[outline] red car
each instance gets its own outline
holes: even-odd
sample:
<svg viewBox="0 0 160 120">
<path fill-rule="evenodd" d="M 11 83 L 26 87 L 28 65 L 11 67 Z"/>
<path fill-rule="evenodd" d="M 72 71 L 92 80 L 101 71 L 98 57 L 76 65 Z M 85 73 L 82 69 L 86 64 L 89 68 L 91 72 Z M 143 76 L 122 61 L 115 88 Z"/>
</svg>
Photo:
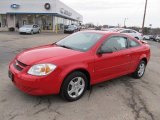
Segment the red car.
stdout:
<svg viewBox="0 0 160 120">
<path fill-rule="evenodd" d="M 60 94 L 64 98 L 69 101 L 74 101 L 79 99 L 90 86 L 108 80 L 128 74 L 132 73 L 135 78 L 141 78 L 145 71 L 145 69 L 150 57 L 150 47 L 146 42 L 138 40 L 129 36 L 123 34 L 110 32 L 98 31 L 83 31 L 71 35 L 67 37 L 56 43 L 34 48 L 25 51 L 17 55 L 14 60 L 10 63 L 9 68 L 9 76 L 17 87 L 24 92 L 33 95 L 39 95 Z"/>
</svg>

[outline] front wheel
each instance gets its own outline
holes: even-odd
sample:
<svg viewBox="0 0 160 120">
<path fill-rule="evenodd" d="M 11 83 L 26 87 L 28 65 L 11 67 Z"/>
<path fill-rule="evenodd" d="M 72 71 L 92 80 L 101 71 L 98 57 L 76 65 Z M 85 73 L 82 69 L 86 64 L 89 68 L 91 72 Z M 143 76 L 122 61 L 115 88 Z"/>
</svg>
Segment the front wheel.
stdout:
<svg viewBox="0 0 160 120">
<path fill-rule="evenodd" d="M 143 59 L 139 64 L 136 70 L 133 74 L 133 77 L 138 79 L 139 78 L 140 78 L 144 75 L 146 66 L 146 63 Z"/>
<path fill-rule="evenodd" d="M 72 73 L 64 80 L 61 90 L 61 95 L 65 100 L 70 101 L 70 102 L 75 101 L 81 98 L 86 90 L 87 83 L 87 79 L 86 75 L 81 72 L 77 71 Z"/>
</svg>

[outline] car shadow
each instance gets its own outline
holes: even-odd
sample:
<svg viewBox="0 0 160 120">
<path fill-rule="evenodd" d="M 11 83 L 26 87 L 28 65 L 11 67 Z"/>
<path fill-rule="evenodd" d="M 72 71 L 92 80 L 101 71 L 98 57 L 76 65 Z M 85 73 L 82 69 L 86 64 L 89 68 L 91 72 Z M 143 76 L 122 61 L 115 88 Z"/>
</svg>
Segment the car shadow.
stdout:
<svg viewBox="0 0 160 120">
<path fill-rule="evenodd" d="M 90 97 L 93 91 L 93 90 L 97 92 L 101 92 L 101 88 L 108 88 L 112 87 L 121 86 L 122 84 L 127 86 L 129 87 L 130 85 L 135 83 L 135 79 L 134 79 L 129 75 L 128 75 L 114 79 L 103 82 L 92 86 L 91 87 L 90 89 L 86 91 L 88 93 L 88 97 Z M 30 99 L 29 100 L 38 102 L 36 103 L 38 104 L 34 106 L 37 106 L 42 103 L 44 102 L 42 101 L 48 101 L 45 103 L 50 104 L 53 102 L 60 103 L 65 103 L 66 101 L 61 98 L 60 95 L 53 95 L 39 96 L 35 96 L 29 95 L 24 93 L 19 90 L 17 90 L 18 93 L 23 96 L 25 102 L 26 99 L 27 101 L 29 96 Z M 50 106 L 49 104 L 48 106 Z M 86 98 L 86 95 L 85 96 Z"/>
</svg>

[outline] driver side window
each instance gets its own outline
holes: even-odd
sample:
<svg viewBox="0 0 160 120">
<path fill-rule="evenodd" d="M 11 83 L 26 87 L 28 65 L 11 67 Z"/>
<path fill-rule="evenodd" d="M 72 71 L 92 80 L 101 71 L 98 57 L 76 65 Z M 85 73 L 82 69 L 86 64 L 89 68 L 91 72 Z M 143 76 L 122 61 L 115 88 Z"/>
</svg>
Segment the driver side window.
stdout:
<svg viewBox="0 0 160 120">
<path fill-rule="evenodd" d="M 115 37 L 112 37 L 107 40 L 106 41 L 102 46 L 102 50 L 103 48 L 107 49 L 111 49 L 113 52 L 125 49 L 127 48 L 127 38 L 118 36 L 113 36 Z"/>
</svg>

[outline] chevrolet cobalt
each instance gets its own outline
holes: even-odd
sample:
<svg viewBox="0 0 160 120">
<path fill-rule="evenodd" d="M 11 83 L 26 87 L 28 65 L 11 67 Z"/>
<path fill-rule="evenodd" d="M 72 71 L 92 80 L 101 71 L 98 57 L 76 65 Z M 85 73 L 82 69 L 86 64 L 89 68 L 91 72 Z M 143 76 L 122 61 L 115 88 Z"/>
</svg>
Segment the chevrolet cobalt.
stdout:
<svg viewBox="0 0 160 120">
<path fill-rule="evenodd" d="M 114 78 L 129 74 L 132 74 L 134 78 L 140 78 L 144 75 L 145 69 L 150 57 L 150 48 L 148 44 L 144 41 L 133 38 L 124 34 L 111 32 L 97 31 L 83 31 L 71 35 L 53 44 L 38 47 L 29 49 L 22 52 L 16 56 L 9 66 L 9 76 L 12 81 L 18 89 L 28 94 L 35 95 L 42 95 L 59 94 L 68 101 L 73 101 L 77 100 L 82 97 L 85 91 L 90 88 L 90 86 L 98 83 L 113 79 Z"/>
</svg>

